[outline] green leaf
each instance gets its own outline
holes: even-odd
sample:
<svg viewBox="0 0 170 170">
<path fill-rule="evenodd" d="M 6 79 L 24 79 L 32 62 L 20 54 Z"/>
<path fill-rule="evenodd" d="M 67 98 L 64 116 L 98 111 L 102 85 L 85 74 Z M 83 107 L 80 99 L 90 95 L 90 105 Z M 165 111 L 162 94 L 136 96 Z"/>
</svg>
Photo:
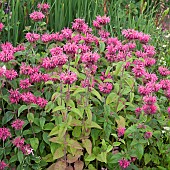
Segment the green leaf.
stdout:
<svg viewBox="0 0 170 170">
<path fill-rule="evenodd" d="M 20 163 L 21 164 L 24 158 L 24 156 L 22 152 L 23 151 L 18 151 L 17 157 L 18 155 L 18 160 Z"/>
<path fill-rule="evenodd" d="M 32 113 L 28 113 L 27 116 L 27 118 L 30 123 L 34 122 L 34 114 Z"/>
<path fill-rule="evenodd" d="M 48 134 L 47 132 L 43 132 L 43 139 L 46 143 L 50 145 Z"/>
<path fill-rule="evenodd" d="M 84 88 L 80 88 L 80 87 L 76 89 L 72 95 L 74 96 L 79 93 L 86 92 L 86 89 Z"/>
<path fill-rule="evenodd" d="M 119 119 L 116 119 L 116 123 L 118 124 L 118 129 L 120 127 L 124 127 L 125 129 L 125 118 L 124 118 L 121 116 L 119 116 Z"/>
<path fill-rule="evenodd" d="M 136 150 L 136 154 L 139 160 L 141 160 L 142 157 L 144 152 L 144 148 L 142 144 L 138 144 L 135 146 Z"/>
<path fill-rule="evenodd" d="M 93 88 L 92 87 L 91 93 L 97 97 L 100 101 L 102 101 L 102 97 L 101 97 L 100 93 Z"/>
<path fill-rule="evenodd" d="M 41 129 L 43 129 L 46 119 L 43 117 L 41 117 L 40 120 L 40 125 Z"/>
<path fill-rule="evenodd" d="M 91 155 L 92 151 L 92 144 L 90 140 L 88 139 L 84 139 L 83 141 L 82 139 L 83 146 L 86 150 L 89 155 Z"/>
<path fill-rule="evenodd" d="M 51 123 L 47 123 L 45 124 L 43 129 L 46 130 L 52 130 L 54 128 L 54 124 L 50 122 Z"/>
<path fill-rule="evenodd" d="M 104 52 L 105 48 L 105 43 L 103 41 L 99 41 L 99 45 L 100 53 Z"/>
<path fill-rule="evenodd" d="M 4 117 L 2 119 L 2 125 L 6 124 L 8 122 L 13 119 L 14 115 L 14 113 L 10 111 L 7 111 L 4 115 Z"/>
<path fill-rule="evenodd" d="M 49 136 L 55 135 L 59 133 L 59 126 L 55 126 L 50 133 Z"/>
<path fill-rule="evenodd" d="M 98 154 L 96 158 L 98 161 L 107 163 L 107 153 L 105 152 L 100 152 L 102 153 Z"/>
<path fill-rule="evenodd" d="M 118 95 L 117 94 L 112 92 L 112 93 L 109 94 L 106 99 L 106 103 L 107 105 L 115 101 L 115 98 L 118 98 Z"/>
<path fill-rule="evenodd" d="M 64 148 L 63 147 L 59 147 L 55 152 L 53 156 L 54 161 L 56 159 L 58 159 L 64 156 Z"/>
<path fill-rule="evenodd" d="M 96 158 L 94 154 L 90 154 L 92 155 L 87 155 L 89 156 L 85 157 L 85 161 L 90 162 L 94 160 L 96 159 L 94 158 Z"/>
<path fill-rule="evenodd" d="M 75 113 L 81 117 L 79 118 L 83 118 L 83 114 L 79 109 L 75 108 L 71 108 L 71 111 Z"/>
<path fill-rule="evenodd" d="M 28 109 L 28 106 L 24 105 L 22 105 L 18 110 L 18 118 L 20 116 L 21 112 L 22 112 L 27 109 Z"/>
<path fill-rule="evenodd" d="M 31 146 L 32 147 L 34 151 L 36 151 L 39 145 L 39 141 L 38 138 L 30 138 L 30 142 Z"/>
<path fill-rule="evenodd" d="M 52 112 L 52 113 L 56 112 L 60 110 L 64 110 L 67 109 L 63 106 L 58 106 L 54 108 Z"/>
<path fill-rule="evenodd" d="M 114 141 L 113 146 L 120 146 L 121 142 L 115 142 Z"/>
<path fill-rule="evenodd" d="M 151 160 L 151 155 L 147 153 L 144 154 L 144 160 L 146 166 Z"/>
<path fill-rule="evenodd" d="M 117 112 L 118 112 L 123 109 L 125 105 L 121 102 L 118 103 Z"/>
<path fill-rule="evenodd" d="M 74 128 L 72 132 L 72 134 L 73 136 L 78 138 L 78 136 L 79 138 L 81 134 L 81 130 L 82 128 L 77 126 L 75 127 Z"/>
<path fill-rule="evenodd" d="M 18 161 L 17 160 L 17 155 L 14 155 L 10 158 L 9 163 L 11 163 Z"/>
<path fill-rule="evenodd" d="M 121 70 L 124 63 L 124 62 L 121 61 L 117 63 L 116 69 L 114 73 L 115 76 L 118 76 Z"/>
<path fill-rule="evenodd" d="M 90 125 L 88 127 L 100 129 L 102 129 L 97 123 L 92 121 Z"/>
</svg>

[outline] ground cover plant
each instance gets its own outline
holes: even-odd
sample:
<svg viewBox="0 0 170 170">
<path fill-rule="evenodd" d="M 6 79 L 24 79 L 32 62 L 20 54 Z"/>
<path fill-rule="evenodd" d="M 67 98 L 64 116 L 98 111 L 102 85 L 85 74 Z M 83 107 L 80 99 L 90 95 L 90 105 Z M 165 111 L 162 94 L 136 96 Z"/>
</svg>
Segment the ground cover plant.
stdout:
<svg viewBox="0 0 170 170">
<path fill-rule="evenodd" d="M 170 169 L 170 107 L 169 103 L 170 99 L 170 71 L 166 66 L 162 65 L 158 66 L 156 58 L 156 49 L 150 44 L 152 37 L 146 33 L 131 29 L 122 29 L 123 40 L 113 37 L 106 30 L 106 25 L 110 23 L 110 17 L 104 16 L 96 16 L 92 23 L 93 27 L 89 27 L 85 20 L 80 18 L 75 19 L 71 28 L 64 28 L 59 32 L 50 32 L 42 26 L 49 9 L 47 4 L 39 4 L 36 11 L 32 11 L 29 16 L 36 26 L 25 33 L 25 39 L 22 44 L 15 46 L 8 42 L 1 43 L 0 60 L 0 78 L 1 82 L 0 101 L 0 169 L 14 169 L 21 170 L 42 169 L 55 170 L 72 169 L 76 170 L 87 169 L 91 170 L 100 169 L 104 170 L 123 169 L 155 169 L 166 170 Z M 2 32 L 5 26 L 2 22 L 0 26 Z"/>
</svg>

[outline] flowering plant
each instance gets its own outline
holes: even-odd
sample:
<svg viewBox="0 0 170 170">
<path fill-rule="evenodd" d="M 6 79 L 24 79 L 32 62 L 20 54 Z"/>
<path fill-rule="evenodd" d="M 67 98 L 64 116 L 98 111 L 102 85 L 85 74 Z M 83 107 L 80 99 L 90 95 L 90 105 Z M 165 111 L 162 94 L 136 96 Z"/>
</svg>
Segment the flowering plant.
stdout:
<svg viewBox="0 0 170 170">
<path fill-rule="evenodd" d="M 6 42 L 1 44 L 0 60 L 1 62 L 0 72 L 1 88 L 1 102 L 0 143 L 0 169 L 41 169 L 47 168 L 50 170 L 59 169 L 71 169 L 80 170 L 84 168 L 93 169 L 120 169 L 157 168 L 161 169 L 165 168 L 170 169 L 169 157 L 170 155 L 169 133 L 163 127 L 170 127 L 170 110 L 169 106 L 170 94 L 170 81 L 168 77 L 170 74 L 170 70 L 164 66 L 159 67 L 158 72 L 152 72 L 152 68 L 156 63 L 154 56 L 156 52 L 155 48 L 149 44 L 150 36 L 144 33 L 131 29 L 123 30 L 122 34 L 126 39 L 122 41 L 115 37 L 110 37 L 110 33 L 105 30 L 105 25 L 110 22 L 110 18 L 105 16 L 97 16 L 93 23 L 98 32 L 98 36 L 94 35 L 91 28 L 85 23 L 84 19 L 75 19 L 71 29 L 65 27 L 61 32 L 53 33 L 46 32 L 41 35 L 36 29 L 36 33 L 26 33 L 26 42 L 15 47 L 10 43 Z M 37 13 L 29 16 L 35 21 L 40 22 L 45 17 L 47 8 L 41 5 L 37 6 L 43 13 L 37 19 Z"/>
</svg>

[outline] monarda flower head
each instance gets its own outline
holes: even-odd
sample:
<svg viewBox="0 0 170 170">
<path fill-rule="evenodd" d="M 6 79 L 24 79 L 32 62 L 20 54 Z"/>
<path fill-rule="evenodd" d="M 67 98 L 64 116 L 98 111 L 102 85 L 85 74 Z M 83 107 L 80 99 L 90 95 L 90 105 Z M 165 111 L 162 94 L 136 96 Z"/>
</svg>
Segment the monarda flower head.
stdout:
<svg viewBox="0 0 170 170">
<path fill-rule="evenodd" d="M 36 103 L 36 97 L 30 92 L 25 92 L 21 94 L 21 97 L 22 101 L 28 104 L 32 103 Z"/>
<path fill-rule="evenodd" d="M 36 22 L 40 21 L 45 18 L 45 16 L 42 12 L 34 11 L 34 12 L 30 14 L 30 18 L 34 21 Z"/>
<path fill-rule="evenodd" d="M 85 20 L 83 19 L 78 18 L 76 19 L 75 19 L 72 25 L 72 29 L 74 29 L 76 31 L 84 33 L 88 32 L 89 27 L 88 26 L 85 22 Z"/>
<path fill-rule="evenodd" d="M 77 79 L 77 77 L 76 73 L 69 71 L 66 73 L 61 73 L 60 76 L 60 81 L 61 81 L 65 84 L 73 84 Z"/>
<path fill-rule="evenodd" d="M 106 82 L 108 83 L 101 83 L 98 85 L 98 89 L 99 87 L 100 92 L 108 94 L 109 93 L 110 93 L 113 87 L 112 83 L 110 83 Z"/>
<path fill-rule="evenodd" d="M 46 99 L 39 97 L 37 97 L 36 100 L 36 104 L 40 106 L 42 108 L 43 108 L 47 105 L 48 101 Z"/>
<path fill-rule="evenodd" d="M 31 86 L 31 84 L 28 78 L 27 79 L 21 80 L 20 81 L 19 86 L 20 84 L 20 88 L 25 89 L 26 89 Z"/>
<path fill-rule="evenodd" d="M 100 57 L 101 56 L 97 53 L 87 52 L 88 53 L 84 53 L 81 57 L 81 61 L 87 65 L 90 65 L 88 64 L 92 65 L 96 63 Z"/>
<path fill-rule="evenodd" d="M 157 100 L 155 96 L 144 96 L 143 99 L 145 103 L 145 104 L 150 105 L 154 105 L 152 104 L 156 103 Z"/>
<path fill-rule="evenodd" d="M 75 43 L 66 43 L 63 47 L 63 48 L 66 53 L 67 54 L 71 54 L 75 55 L 78 51 L 78 45 Z"/>
<path fill-rule="evenodd" d="M 25 122 L 24 121 L 20 119 L 15 119 L 17 120 L 13 121 L 11 127 L 12 125 L 12 129 L 13 128 L 16 130 L 21 130 L 22 129 Z"/>
<path fill-rule="evenodd" d="M 48 43 L 52 41 L 52 37 L 51 34 L 46 33 L 41 36 L 41 41 L 44 43 Z"/>
<path fill-rule="evenodd" d="M 130 165 L 130 161 L 127 160 L 123 158 L 124 159 L 122 159 L 117 162 L 119 162 L 119 166 L 124 169 L 128 167 Z"/>
<path fill-rule="evenodd" d="M 127 128 L 121 127 L 119 127 L 118 129 L 117 127 L 118 137 L 120 137 L 124 136 L 125 130 Z"/>
<path fill-rule="evenodd" d="M 47 3 L 38 3 L 37 8 L 41 10 L 42 12 L 47 13 L 50 8 L 50 5 Z"/>
<path fill-rule="evenodd" d="M 65 29 L 61 30 L 61 32 L 63 36 L 63 38 L 67 39 L 67 40 L 71 39 L 72 34 L 72 30 L 68 28 L 63 28 Z"/>
<path fill-rule="evenodd" d="M 0 160 L 0 170 L 5 170 L 8 166 L 8 164 L 7 164 L 2 160 Z"/>
<path fill-rule="evenodd" d="M 2 128 L 0 128 L 0 140 L 6 141 L 5 140 L 10 137 L 11 137 L 11 134 L 9 129 L 4 127 Z"/>
<path fill-rule="evenodd" d="M 24 141 L 24 138 L 19 137 L 15 137 L 17 138 L 13 139 L 12 144 L 13 142 L 13 145 L 17 147 L 18 148 L 19 148 L 23 147 L 25 139 Z"/>
<path fill-rule="evenodd" d="M 152 132 L 148 132 L 150 131 L 146 132 L 145 131 L 144 138 L 148 139 L 152 137 Z"/>
<path fill-rule="evenodd" d="M 170 69 L 169 71 L 166 67 L 160 66 L 158 69 L 159 73 L 163 76 L 165 76 L 170 75 Z"/>
<path fill-rule="evenodd" d="M 0 22 L 0 33 L 2 31 L 4 27 L 3 23 Z"/>
<path fill-rule="evenodd" d="M 153 105 L 154 104 L 150 105 L 146 104 L 145 105 L 144 104 L 142 108 L 145 114 L 155 114 L 157 111 L 157 106 Z"/>
<path fill-rule="evenodd" d="M 96 22 L 100 24 L 101 25 L 105 25 L 109 23 L 110 21 L 110 17 L 104 16 L 97 16 L 96 18 Z"/>
<path fill-rule="evenodd" d="M 11 103 L 16 103 L 16 105 L 19 101 L 21 97 L 21 95 L 19 91 L 18 90 L 18 89 L 15 90 L 11 89 L 10 91 L 9 89 L 10 96 L 9 94 L 9 99 Z"/>
<path fill-rule="evenodd" d="M 27 33 L 25 37 L 29 42 L 34 43 L 38 41 L 40 39 L 40 35 L 35 33 Z"/>
</svg>

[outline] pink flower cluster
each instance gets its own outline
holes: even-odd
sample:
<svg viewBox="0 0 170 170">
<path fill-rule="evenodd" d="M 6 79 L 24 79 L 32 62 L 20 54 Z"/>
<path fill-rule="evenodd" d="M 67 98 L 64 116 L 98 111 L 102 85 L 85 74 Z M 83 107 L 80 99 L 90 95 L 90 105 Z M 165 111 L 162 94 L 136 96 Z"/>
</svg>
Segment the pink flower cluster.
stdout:
<svg viewBox="0 0 170 170">
<path fill-rule="evenodd" d="M 33 103 L 38 105 L 42 108 L 43 108 L 47 105 L 48 101 L 45 99 L 41 97 L 39 97 L 33 96 L 35 95 L 30 92 L 25 92 L 21 94 L 18 90 L 19 89 L 13 90 L 12 89 L 8 92 L 10 93 L 9 98 L 11 103 L 17 103 L 15 104 L 19 103 L 20 99 L 21 100 L 26 103 L 28 104 Z"/>
<path fill-rule="evenodd" d="M 124 136 L 125 130 L 127 128 L 120 127 L 117 129 L 118 135 L 118 137 L 120 137 Z"/>
<path fill-rule="evenodd" d="M 5 141 L 6 139 L 11 137 L 11 133 L 9 129 L 4 127 L 0 128 L 0 140 L 1 140 Z"/>
<path fill-rule="evenodd" d="M 22 129 L 25 122 L 24 121 L 20 119 L 15 119 L 17 120 L 13 121 L 11 127 L 12 125 L 12 129 L 13 128 L 16 130 L 21 130 Z"/>
<path fill-rule="evenodd" d="M 109 23 L 110 21 L 110 17 L 102 16 L 98 16 L 97 15 L 96 20 L 93 21 L 93 26 L 97 29 L 101 29 L 102 27 L 103 26 Z"/>
<path fill-rule="evenodd" d="M 47 13 L 50 8 L 50 5 L 47 3 L 38 3 L 37 8 L 42 11 L 42 12 Z"/>
<path fill-rule="evenodd" d="M 40 21 L 45 18 L 45 16 L 42 12 L 34 11 L 34 12 L 30 14 L 30 18 L 34 21 L 36 22 Z"/>
<path fill-rule="evenodd" d="M 100 91 L 100 92 L 108 94 L 109 93 L 110 93 L 113 87 L 112 83 L 111 83 L 105 82 L 107 83 L 100 83 L 98 86 L 98 87 Z"/>
<path fill-rule="evenodd" d="M 127 160 L 124 158 L 118 161 L 119 163 L 119 165 L 120 167 L 125 169 L 126 168 L 130 165 L 130 161 Z"/>
<path fill-rule="evenodd" d="M 78 19 L 75 19 L 72 25 L 72 29 L 81 33 L 86 33 L 90 31 L 88 25 L 86 24 L 84 19 L 76 18 Z"/>
<path fill-rule="evenodd" d="M 3 23 L 0 22 L 0 33 L 2 31 L 4 27 Z"/>
<path fill-rule="evenodd" d="M 61 73 L 60 76 L 60 80 L 65 84 L 73 84 L 77 79 L 77 75 L 73 72 L 69 71 L 66 73 Z"/>
<path fill-rule="evenodd" d="M 0 170 L 6 170 L 4 169 L 8 167 L 8 163 L 7 165 L 3 160 L 0 160 Z"/>
<path fill-rule="evenodd" d="M 92 65 L 96 63 L 100 57 L 101 56 L 97 53 L 87 52 L 88 53 L 84 53 L 81 57 L 81 61 L 87 65 L 88 67 L 88 65 Z"/>
<path fill-rule="evenodd" d="M 129 40 L 138 40 L 141 42 L 139 43 L 144 43 L 144 44 L 148 43 L 150 39 L 150 35 L 142 33 L 143 32 L 139 32 L 133 29 L 126 29 L 128 30 L 123 30 L 122 32 L 122 36 L 123 34 L 125 38 Z"/>
<path fill-rule="evenodd" d="M 25 140 L 26 139 L 22 138 L 19 136 L 20 137 L 16 137 L 15 140 L 14 138 L 12 142 L 14 146 L 21 150 L 23 153 L 23 154 L 28 155 L 32 153 L 33 155 L 33 150 L 30 146 L 29 144 L 24 144 Z"/>
<path fill-rule="evenodd" d="M 31 32 L 27 33 L 25 37 L 27 40 L 28 41 L 31 43 L 35 43 L 36 42 L 40 39 L 40 35 L 35 33 L 29 33 Z"/>
</svg>

